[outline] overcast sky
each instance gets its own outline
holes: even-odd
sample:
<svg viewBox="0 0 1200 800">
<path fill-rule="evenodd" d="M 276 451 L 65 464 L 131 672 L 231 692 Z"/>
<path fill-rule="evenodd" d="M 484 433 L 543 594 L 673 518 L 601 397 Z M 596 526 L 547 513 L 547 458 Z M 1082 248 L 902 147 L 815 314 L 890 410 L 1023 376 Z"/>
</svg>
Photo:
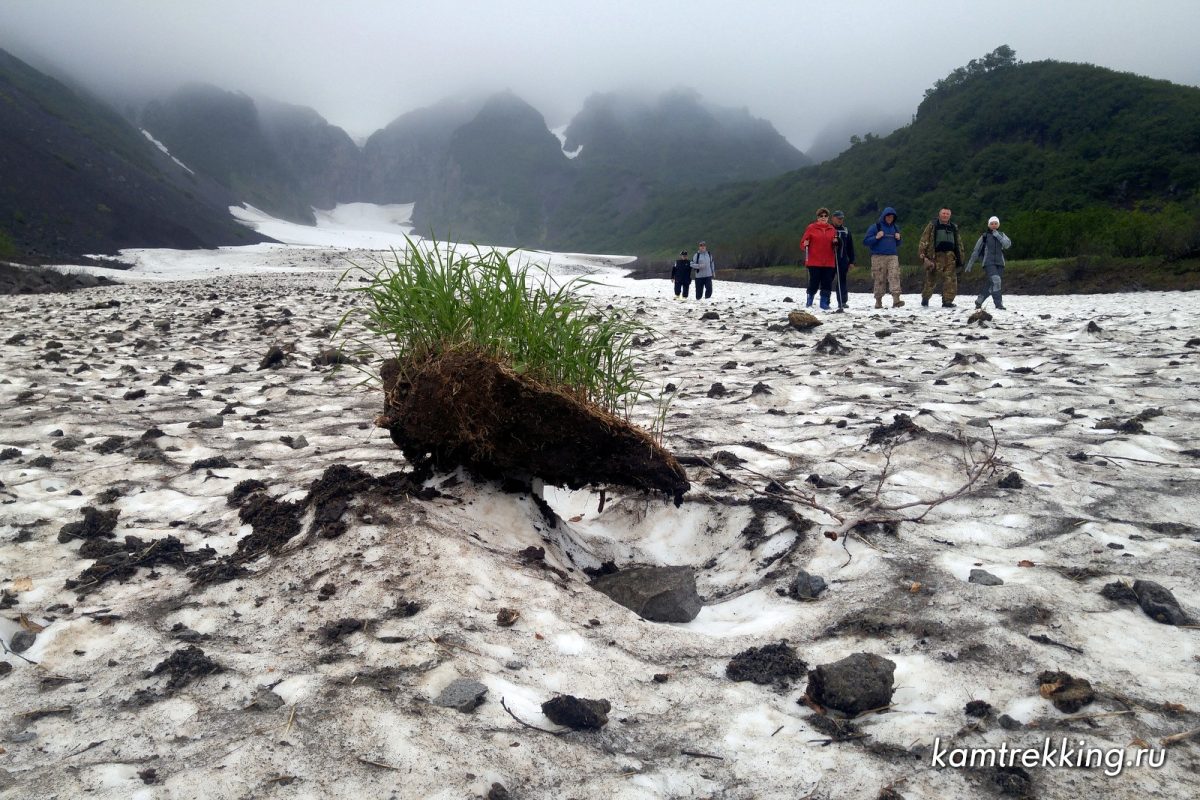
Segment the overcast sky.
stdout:
<svg viewBox="0 0 1200 800">
<path fill-rule="evenodd" d="M 1157 0 L 1138 9 L 1126 0 L 985 0 L 933 2 L 710 0 L 263 0 L 0 0 L 0 46 L 42 67 L 51 62 L 100 91 L 124 88 L 124 94 L 167 91 L 190 79 L 312 107 L 356 137 L 365 136 L 400 114 L 463 91 L 510 89 L 542 111 L 551 127 L 567 122 L 590 93 L 634 88 L 655 91 L 690 85 L 715 104 L 740 107 L 771 121 L 794 145 L 806 150 L 825 125 L 840 118 L 911 117 L 926 88 L 956 67 L 1007 43 L 1022 61 L 1052 59 L 1089 63 L 1200 86 L 1200 1 Z"/>
</svg>

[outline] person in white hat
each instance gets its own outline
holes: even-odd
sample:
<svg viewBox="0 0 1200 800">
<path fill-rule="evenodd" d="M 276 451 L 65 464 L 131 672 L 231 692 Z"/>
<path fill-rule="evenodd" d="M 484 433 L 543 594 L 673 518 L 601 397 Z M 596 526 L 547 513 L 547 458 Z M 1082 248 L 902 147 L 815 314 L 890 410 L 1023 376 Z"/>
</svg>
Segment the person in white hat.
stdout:
<svg viewBox="0 0 1200 800">
<path fill-rule="evenodd" d="M 1004 250 L 1011 246 L 1011 239 L 999 230 L 1000 220 L 996 215 L 988 219 L 988 230 L 982 234 L 974 247 L 964 270 L 964 274 L 970 272 L 976 260 L 980 260 L 988 280 L 984 284 L 975 302 L 976 309 L 980 309 L 990 293 L 996 309 L 1004 310 L 1002 291 L 1002 276 L 1005 264 Z"/>
</svg>

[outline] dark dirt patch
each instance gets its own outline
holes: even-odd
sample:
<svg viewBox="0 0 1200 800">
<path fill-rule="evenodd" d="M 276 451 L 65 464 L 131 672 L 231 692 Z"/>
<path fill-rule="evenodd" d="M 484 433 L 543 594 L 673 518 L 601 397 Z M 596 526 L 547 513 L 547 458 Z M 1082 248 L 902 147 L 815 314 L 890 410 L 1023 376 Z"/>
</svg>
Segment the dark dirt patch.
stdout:
<svg viewBox="0 0 1200 800">
<path fill-rule="evenodd" d="M 188 471 L 197 471 L 203 469 L 226 469 L 237 468 L 237 465 L 224 456 L 217 456 L 209 458 L 200 459 L 192 463 Z"/>
<path fill-rule="evenodd" d="M 302 531 L 301 519 L 308 507 L 314 510 L 314 520 L 308 534 L 331 538 L 342 534 L 346 527 L 342 519 L 352 499 L 367 491 L 384 498 L 412 497 L 431 499 L 441 494 L 435 489 L 424 487 L 409 474 L 395 472 L 376 478 L 359 469 L 338 464 L 330 467 L 312 484 L 304 500 L 297 502 L 278 500 L 267 493 L 265 483 L 252 479 L 239 482 L 227 497 L 227 504 L 239 508 L 239 519 L 253 527 L 253 532 L 239 541 L 236 552 L 191 572 L 193 580 L 198 585 L 225 582 L 246 575 L 245 565 L 265 555 L 278 553 Z"/>
<path fill-rule="evenodd" d="M 872 638 L 884 638 L 899 632 L 907 633 L 918 638 L 950 639 L 959 640 L 968 632 L 960 628 L 951 633 L 945 624 L 934 620 L 924 620 L 913 614 L 896 611 L 891 612 L 872 609 L 864 609 L 853 612 L 827 628 L 821 633 L 819 639 L 845 635 L 851 635 Z"/>
<path fill-rule="evenodd" d="M 323 538 L 335 538 L 345 533 L 346 525 L 342 518 L 351 500 L 361 492 L 374 488 L 377 482 L 373 476 L 359 469 L 342 465 L 335 465 L 328 468 L 311 486 L 304 505 L 315 507 L 315 516 L 312 529 Z"/>
<path fill-rule="evenodd" d="M 905 434 L 916 436 L 926 432 L 926 429 L 914 423 L 907 414 L 896 414 L 892 423 L 878 426 L 872 430 L 869 436 L 868 444 L 875 444 L 898 439 Z"/>
<path fill-rule="evenodd" d="M 813 714 L 805 717 L 805 721 L 816 730 L 826 736 L 833 742 L 839 742 L 860 739 L 862 735 L 858 727 L 848 719 L 841 719 L 819 714 Z M 802 699 L 797 703 L 804 703 Z"/>
<path fill-rule="evenodd" d="M 1024 482 L 1020 475 L 1016 472 L 1012 471 L 998 482 L 999 488 L 1008 489 L 1020 489 L 1024 487 Z"/>
<path fill-rule="evenodd" d="M 151 671 L 150 676 L 155 676 L 166 673 L 169 677 L 157 699 L 162 699 L 173 695 L 194 681 L 225 670 L 222 666 L 208 657 L 200 648 L 193 645 L 174 652 Z"/>
<path fill-rule="evenodd" d="M 343 637 L 361 630 L 366 626 L 362 619 L 344 618 L 323 625 L 318 631 L 319 636 L 326 644 L 333 644 Z"/>
<path fill-rule="evenodd" d="M 257 491 L 267 489 L 266 483 L 256 479 L 248 479 L 242 481 L 237 484 L 227 497 L 227 505 L 234 507 L 239 507 L 246 498 L 251 494 Z"/>
<path fill-rule="evenodd" d="M 787 686 L 792 680 L 802 678 L 806 673 L 807 665 L 785 640 L 777 643 L 748 649 L 734 656 L 726 666 L 726 675 L 732 680 L 740 682 L 747 681 L 762 685 L 774 684 L 783 687 Z"/>
<path fill-rule="evenodd" d="M 842 344 L 832 333 L 828 333 L 822 340 L 815 345 L 816 351 L 820 353 L 835 355 L 843 354 L 849 352 L 849 348 Z"/>
<path fill-rule="evenodd" d="M 64 583 L 65 588 L 75 590 L 84 596 L 111 580 L 124 582 L 133 576 L 139 568 L 153 569 L 163 565 L 183 569 L 214 559 L 216 551 L 209 547 L 198 550 L 188 551 L 180 540 L 171 536 L 149 542 L 128 534 L 121 545 L 98 539 L 86 540 L 79 552 L 81 557 L 98 559 L 75 579 L 69 579 Z"/>
<path fill-rule="evenodd" d="M 283 349 L 276 345 L 272 345 L 264 356 L 259 365 L 258 370 L 278 368 L 286 363 L 287 356 Z"/>
<path fill-rule="evenodd" d="M 967 716 L 982 718 L 987 716 L 992 713 L 993 707 L 985 701 L 979 700 L 972 700 L 965 705 L 964 712 Z"/>
<path fill-rule="evenodd" d="M 90 506 L 82 508 L 84 519 L 79 522 L 69 523 L 61 528 L 57 538 L 60 543 L 66 543 L 75 539 L 114 538 L 114 532 L 120 511 L 116 509 L 102 511 Z"/>
<path fill-rule="evenodd" d="M 542 704 L 541 708 L 546 717 L 556 724 L 574 729 L 599 729 L 609 722 L 607 715 L 611 708 L 610 702 L 605 699 L 594 700 L 566 695 L 559 695 Z"/>
<path fill-rule="evenodd" d="M 1101 590 L 1100 594 L 1107 599 L 1124 604 L 1138 604 L 1138 596 L 1130 585 L 1122 581 L 1115 581 L 1105 585 Z"/>
<path fill-rule="evenodd" d="M 766 528 L 766 521 L 769 515 L 776 515 L 786 520 L 790 528 L 798 533 L 797 542 L 803 540 L 806 532 L 811 529 L 814 523 L 800 515 L 791 505 L 779 498 L 757 496 L 750 499 L 748 504 L 754 516 L 739 534 L 744 539 L 743 547 L 751 551 L 769 537 Z"/>
<path fill-rule="evenodd" d="M 1041 695 L 1052 702 L 1059 711 L 1070 714 L 1074 713 L 1095 700 L 1095 695 L 1089 682 L 1085 679 L 1076 678 L 1062 671 L 1045 671 L 1039 674 L 1038 679 Z"/>
<path fill-rule="evenodd" d="M 385 397 L 384 412 L 377 424 L 388 429 L 394 442 L 417 469 L 450 471 L 460 465 L 487 479 L 540 477 L 548 484 L 578 489 L 588 485 L 615 485 L 669 494 L 678 504 L 689 487 L 687 476 L 672 454 L 660 447 L 648 433 L 571 395 L 544 386 L 483 356 L 459 351 L 405 371 L 395 359 L 384 362 L 381 372 Z"/>
</svg>

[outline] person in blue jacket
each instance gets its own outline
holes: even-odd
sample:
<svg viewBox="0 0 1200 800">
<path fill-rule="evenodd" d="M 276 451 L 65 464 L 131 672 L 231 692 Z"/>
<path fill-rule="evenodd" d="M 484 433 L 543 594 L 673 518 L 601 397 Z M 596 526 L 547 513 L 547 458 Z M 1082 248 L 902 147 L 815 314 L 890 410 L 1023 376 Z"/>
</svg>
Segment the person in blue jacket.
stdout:
<svg viewBox="0 0 1200 800">
<path fill-rule="evenodd" d="M 863 240 L 871 252 L 871 266 L 874 285 L 875 309 L 884 308 L 882 300 L 886 287 L 893 297 L 893 307 L 901 307 L 905 305 L 901 297 L 900 273 L 898 251 L 901 239 L 895 208 L 886 207 L 876 222 L 868 228 Z"/>
</svg>

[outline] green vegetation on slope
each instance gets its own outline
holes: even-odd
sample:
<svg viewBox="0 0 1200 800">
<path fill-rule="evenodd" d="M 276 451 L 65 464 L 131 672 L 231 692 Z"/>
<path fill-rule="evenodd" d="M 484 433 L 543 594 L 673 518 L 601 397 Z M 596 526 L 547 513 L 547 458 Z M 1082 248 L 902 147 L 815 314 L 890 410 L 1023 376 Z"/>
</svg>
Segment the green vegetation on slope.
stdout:
<svg viewBox="0 0 1200 800">
<path fill-rule="evenodd" d="M 727 185 L 706 193 L 656 193 L 637 218 L 576 235 L 592 249 L 642 252 L 662 257 L 703 236 L 726 261 L 760 264 L 794 262 L 798 237 L 819 205 L 846 209 L 849 228 L 860 237 L 884 206 L 895 206 L 907 236 L 901 261 L 913 261 L 920 228 L 948 204 L 972 243 L 989 215 L 997 214 L 1014 240 L 1014 257 L 1023 258 L 1091 254 L 1116 256 L 1157 255 L 1170 260 L 1200 251 L 1200 90 L 1087 65 L 1054 62 L 1016 63 L 1010 50 L 1001 47 L 990 56 L 952 74 L 928 93 L 912 123 L 886 137 L 867 136 L 834 160 L 765 181 Z"/>
</svg>

